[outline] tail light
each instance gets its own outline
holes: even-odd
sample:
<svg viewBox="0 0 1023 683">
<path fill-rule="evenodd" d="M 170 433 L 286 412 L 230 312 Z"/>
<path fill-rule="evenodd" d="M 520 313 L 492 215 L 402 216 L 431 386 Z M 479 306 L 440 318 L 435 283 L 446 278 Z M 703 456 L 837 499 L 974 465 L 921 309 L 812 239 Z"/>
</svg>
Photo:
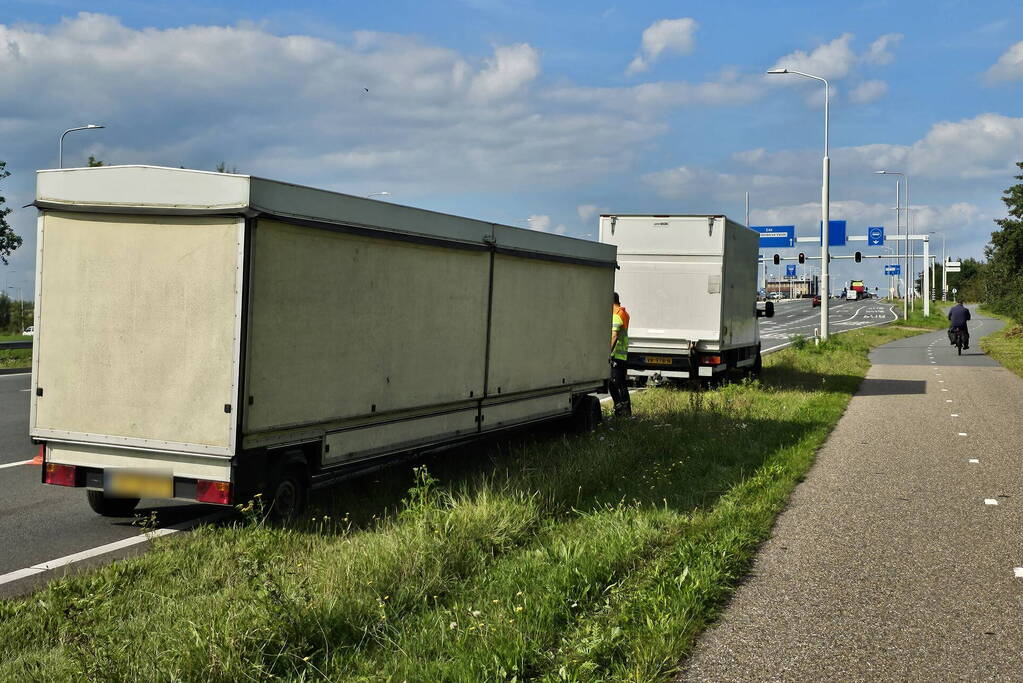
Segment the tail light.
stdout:
<svg viewBox="0 0 1023 683">
<path fill-rule="evenodd" d="M 707 356 L 701 356 L 699 362 L 700 365 L 715 366 L 721 363 L 721 355 L 709 355 Z"/>
<path fill-rule="evenodd" d="M 201 502 L 226 505 L 230 503 L 230 482 L 225 482 L 202 480 L 197 480 L 196 500 Z"/>
<path fill-rule="evenodd" d="M 50 463 L 49 463 L 45 465 L 44 483 L 49 484 L 73 487 L 76 486 L 76 466 Z"/>
</svg>

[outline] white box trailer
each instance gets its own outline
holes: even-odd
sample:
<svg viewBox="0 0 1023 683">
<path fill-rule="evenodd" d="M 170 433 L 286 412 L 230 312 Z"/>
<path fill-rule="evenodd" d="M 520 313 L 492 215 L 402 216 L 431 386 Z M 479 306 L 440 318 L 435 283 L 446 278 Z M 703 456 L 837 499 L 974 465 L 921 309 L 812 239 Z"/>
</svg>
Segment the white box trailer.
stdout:
<svg viewBox="0 0 1023 683">
<path fill-rule="evenodd" d="M 758 317 L 773 315 L 773 303 L 759 309 L 756 298 L 759 233 L 721 215 L 601 215 L 599 231 L 600 241 L 617 247 L 619 268 L 614 286 L 630 315 L 628 367 L 632 377 L 708 380 L 734 369 L 757 373 L 761 363 Z"/>
<path fill-rule="evenodd" d="M 30 436 L 42 445 L 44 482 L 87 488 L 94 510 L 123 515 L 142 497 L 168 497 L 234 505 L 262 491 L 283 509 L 299 506 L 308 486 L 318 487 L 401 454 L 432 449 L 533 422 L 574 416 L 585 424 L 599 419 L 598 391 L 608 377 L 608 323 L 616 252 L 610 246 L 248 176 L 144 166 L 39 171 L 37 180 L 38 242 Z"/>
</svg>

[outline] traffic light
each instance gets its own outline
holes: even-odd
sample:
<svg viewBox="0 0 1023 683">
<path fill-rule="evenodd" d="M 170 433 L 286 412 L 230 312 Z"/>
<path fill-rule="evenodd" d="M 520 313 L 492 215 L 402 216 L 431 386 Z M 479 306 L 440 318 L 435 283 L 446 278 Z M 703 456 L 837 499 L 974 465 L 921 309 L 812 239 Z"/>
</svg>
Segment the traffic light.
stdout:
<svg viewBox="0 0 1023 683">
<path fill-rule="evenodd" d="M 776 266 L 780 264 L 780 255 L 776 253 L 775 253 L 773 257 L 773 262 Z"/>
<path fill-rule="evenodd" d="M 805 262 L 805 253 L 801 252 L 798 255 L 798 263 L 800 264 L 804 264 Z"/>
<path fill-rule="evenodd" d="M 855 251 L 854 259 L 856 263 L 860 263 L 862 259 L 862 255 L 861 252 L 857 251 L 856 253 Z"/>
</svg>

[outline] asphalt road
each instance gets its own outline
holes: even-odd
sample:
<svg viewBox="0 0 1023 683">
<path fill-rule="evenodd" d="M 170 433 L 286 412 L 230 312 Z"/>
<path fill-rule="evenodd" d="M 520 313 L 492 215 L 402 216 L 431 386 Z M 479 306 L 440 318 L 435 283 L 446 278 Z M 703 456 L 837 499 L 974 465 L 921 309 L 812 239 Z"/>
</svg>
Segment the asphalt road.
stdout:
<svg viewBox="0 0 1023 683">
<path fill-rule="evenodd" d="M 815 329 L 820 328 L 820 308 L 812 306 L 809 299 L 776 302 L 774 318 L 760 318 L 761 329 L 762 351 L 767 352 L 778 349 L 788 344 L 793 336 L 813 337 Z M 897 318 L 890 305 L 876 299 L 853 301 L 832 299 L 829 303 L 830 332 L 836 333 L 891 321 Z"/>
<path fill-rule="evenodd" d="M 772 538 L 760 549 L 750 577 L 738 590 L 718 623 L 703 635 L 686 667 L 684 679 L 704 681 L 852 680 L 1020 680 L 1023 645 L 1023 487 L 1023 420 L 1019 420 L 1023 381 L 972 347 L 959 358 L 942 331 L 895 342 L 875 350 L 869 375 L 776 524 Z M 971 325 L 974 340 L 996 329 L 1001 322 L 976 317 Z"/>
<path fill-rule="evenodd" d="M 44 485 L 40 483 L 41 473 L 38 465 L 12 465 L 33 458 L 36 450 L 28 436 L 30 374 L 0 376 L 0 538 L 3 544 L 0 560 L 1 575 L 139 534 L 139 529 L 132 525 L 133 518 L 105 518 L 95 514 L 88 506 L 84 490 Z M 157 510 L 161 525 L 177 524 L 209 514 L 219 509 L 211 506 L 168 501 L 143 501 L 137 511 L 145 516 L 151 510 Z M 20 586 L 0 584 L 0 596 L 7 595 Z"/>
</svg>

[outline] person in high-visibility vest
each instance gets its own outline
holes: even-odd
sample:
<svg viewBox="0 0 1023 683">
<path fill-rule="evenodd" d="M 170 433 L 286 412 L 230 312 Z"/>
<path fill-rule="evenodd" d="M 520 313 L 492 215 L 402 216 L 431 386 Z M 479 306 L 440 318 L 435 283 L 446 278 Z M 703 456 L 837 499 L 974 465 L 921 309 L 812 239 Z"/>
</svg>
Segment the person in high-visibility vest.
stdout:
<svg viewBox="0 0 1023 683">
<path fill-rule="evenodd" d="M 631 416 L 631 402 L 627 384 L 627 363 L 629 315 L 626 309 L 621 306 L 619 296 L 616 291 L 613 297 L 610 352 L 611 371 L 610 392 L 614 405 L 614 412 L 616 416 Z"/>
</svg>

